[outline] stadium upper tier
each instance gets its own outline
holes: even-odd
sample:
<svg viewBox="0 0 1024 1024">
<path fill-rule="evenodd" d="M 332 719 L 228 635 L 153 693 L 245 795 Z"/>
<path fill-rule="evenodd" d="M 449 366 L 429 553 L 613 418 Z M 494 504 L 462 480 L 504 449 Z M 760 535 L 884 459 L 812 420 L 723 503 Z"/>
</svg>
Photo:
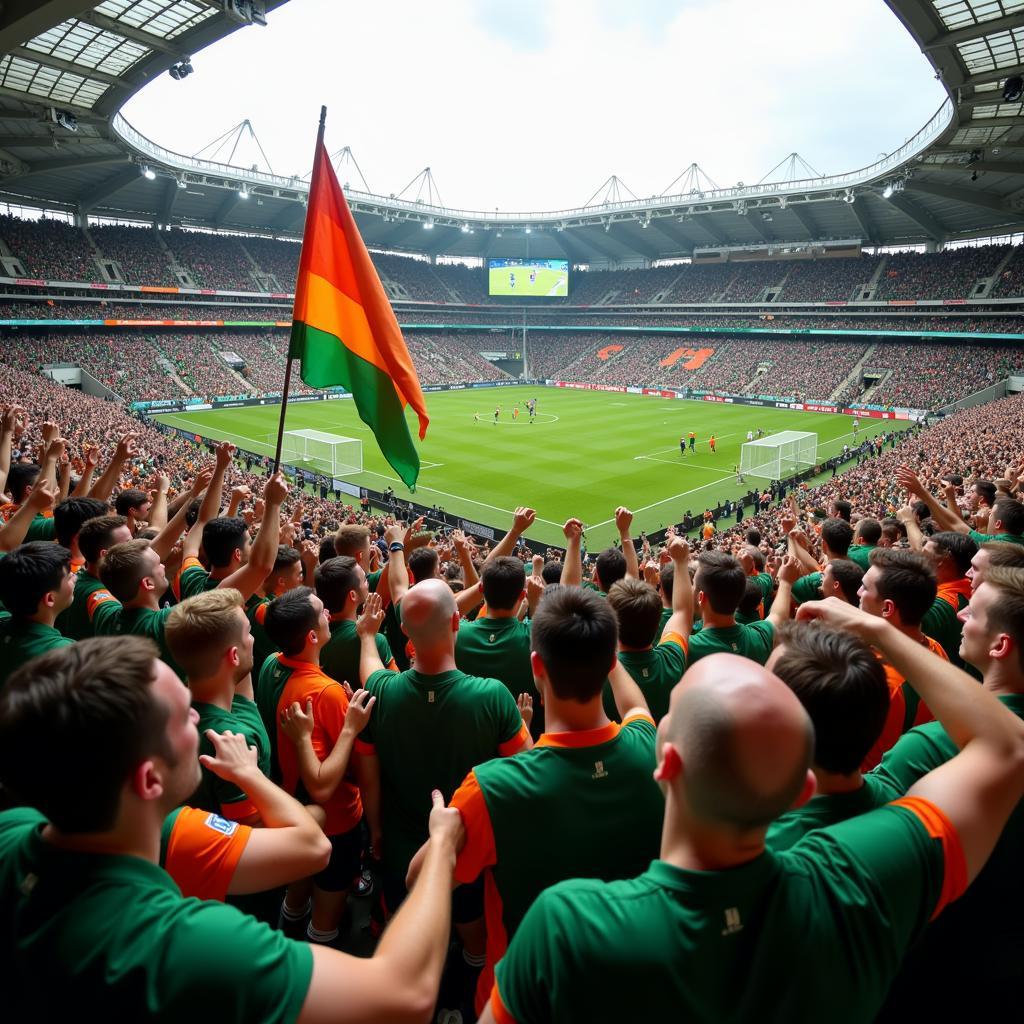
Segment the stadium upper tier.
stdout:
<svg viewBox="0 0 1024 1024">
<path fill-rule="evenodd" d="M 543 301 L 563 305 L 776 304 L 921 300 L 1004 299 L 1024 297 L 1024 277 L 1021 245 L 964 246 L 939 252 L 674 264 L 647 269 L 575 271 L 567 299 Z M 206 232 L 103 225 L 80 228 L 54 218 L 33 221 L 0 215 L 0 255 L 9 279 L 165 288 L 212 290 L 286 297 L 293 289 L 300 246 L 290 241 Z M 374 252 L 373 259 L 392 301 L 488 305 L 485 271 L 458 264 L 435 264 L 415 258 Z"/>
<path fill-rule="evenodd" d="M 863 403 L 919 409 L 938 408 L 1024 370 L 1024 342 L 960 344 L 837 339 L 749 338 L 713 333 L 701 335 L 699 343 L 681 343 L 679 337 L 643 334 L 618 336 L 597 331 L 532 334 L 526 353 L 527 376 L 615 387 L 642 387 L 771 396 L 821 403 Z M 45 364 L 73 364 L 85 370 L 127 402 L 279 393 L 284 376 L 287 332 L 146 330 L 55 331 L 22 331 L 6 336 L 0 349 L 0 362 L 30 372 Z M 512 379 L 511 375 L 481 355 L 498 344 L 490 332 L 408 331 L 407 343 L 422 384 L 427 387 Z M 501 342 L 518 369 L 521 349 Z M 243 365 L 233 370 L 220 353 L 238 355 Z M 295 378 L 294 392 L 307 391 Z"/>
</svg>

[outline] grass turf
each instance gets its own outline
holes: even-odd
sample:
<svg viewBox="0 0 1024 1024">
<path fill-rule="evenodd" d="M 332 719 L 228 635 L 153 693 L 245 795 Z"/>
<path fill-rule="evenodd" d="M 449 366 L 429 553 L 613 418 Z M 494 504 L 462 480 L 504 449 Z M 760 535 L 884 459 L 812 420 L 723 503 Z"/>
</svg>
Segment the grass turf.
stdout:
<svg viewBox="0 0 1024 1024">
<path fill-rule="evenodd" d="M 368 428 L 359 420 L 351 400 L 289 405 L 286 429 L 310 428 L 363 440 L 363 472 L 346 479 L 378 491 L 391 484 L 396 494 L 485 524 L 506 527 L 517 504 L 536 508 L 539 518 L 528 536 L 543 543 L 562 544 L 561 524 L 572 515 L 586 522 L 588 546 L 595 551 L 617 536 L 612 517 L 617 506 L 624 503 L 636 513 L 632 530 L 655 530 L 744 492 L 759 481 L 748 476 L 745 486 L 736 485 L 733 471 L 749 429 L 763 428 L 768 435 L 789 429 L 817 432 L 819 461 L 831 456 L 851 441 L 851 417 L 747 406 L 664 399 L 637 395 L 524 386 L 427 394 L 431 423 L 426 440 L 419 444 L 422 466 L 416 494 L 408 491 L 383 459 Z M 243 449 L 272 455 L 280 409 L 268 406 L 162 415 L 155 418 L 212 439 L 231 439 Z M 863 419 L 860 438 L 910 424 Z M 697 454 L 679 455 L 679 438 L 692 430 L 697 434 Z M 524 405 L 528 398 L 538 399 L 536 423 L 531 424 Z M 712 432 L 717 438 L 717 453 L 711 454 L 707 441 Z M 519 418 L 513 421 L 512 408 L 520 402 Z M 492 417 L 497 406 L 503 410 L 496 425 Z"/>
</svg>

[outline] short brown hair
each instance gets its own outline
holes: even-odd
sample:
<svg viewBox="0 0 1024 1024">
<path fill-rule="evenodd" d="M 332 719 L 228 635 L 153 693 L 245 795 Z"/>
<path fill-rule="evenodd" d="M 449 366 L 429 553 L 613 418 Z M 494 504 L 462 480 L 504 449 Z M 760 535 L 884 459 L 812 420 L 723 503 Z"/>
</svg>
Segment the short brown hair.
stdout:
<svg viewBox="0 0 1024 1024">
<path fill-rule="evenodd" d="M 152 686 L 156 672 L 157 647 L 149 640 L 135 636 L 90 638 L 36 657 L 14 672 L 0 692 L 0 781 L 21 801 L 41 811 L 60 831 L 71 834 L 99 832 L 111 828 L 116 817 L 125 780 L 141 762 L 154 755 L 171 760 L 166 734 L 167 708 L 153 696 Z"/>
<path fill-rule="evenodd" d="M 709 550 L 699 554 L 697 573 L 699 578 L 698 589 L 704 592 L 713 611 L 718 614 L 731 615 L 735 613 L 745 593 L 746 587 L 746 576 L 740 563 L 734 556 L 721 551 Z"/>
<path fill-rule="evenodd" d="M 238 616 L 234 612 L 245 605 L 241 593 L 234 588 L 217 588 L 187 599 L 173 609 L 167 619 L 165 627 L 165 638 L 172 655 L 189 678 L 203 679 L 214 674 L 226 650 L 240 640 Z"/>
<path fill-rule="evenodd" d="M 926 557 L 913 551 L 893 548 L 874 548 L 869 555 L 870 566 L 880 570 L 877 587 L 880 598 L 891 600 L 898 610 L 902 624 L 909 627 L 918 627 L 937 597 L 937 584 L 934 569 Z"/>
<path fill-rule="evenodd" d="M 661 617 L 662 603 L 658 592 L 650 584 L 632 577 L 625 577 L 612 585 L 608 592 L 607 602 L 615 614 L 618 623 L 619 639 L 623 645 L 632 648 L 646 648 L 653 644 Z"/>
<path fill-rule="evenodd" d="M 1015 568 L 1024 568 L 1024 547 L 1011 542 L 995 541 L 989 541 L 981 543 L 980 548 L 988 553 L 990 567 Z"/>
<path fill-rule="evenodd" d="M 999 600 L 993 605 L 988 617 L 988 625 L 1010 636 L 1016 650 L 1019 669 L 1024 670 L 1024 569 L 991 566 L 986 572 L 985 583 L 999 590 Z"/>
<path fill-rule="evenodd" d="M 103 550 L 109 548 L 115 531 L 120 527 L 128 525 L 126 517 L 119 515 L 101 515 L 85 522 L 78 534 L 78 543 L 80 552 L 87 562 L 91 564 L 96 562 Z"/>
<path fill-rule="evenodd" d="M 150 549 L 150 541 L 141 539 L 135 539 L 117 544 L 110 548 L 102 560 L 99 570 L 101 581 L 122 604 L 132 600 L 137 596 L 141 582 L 145 575 L 141 553 Z"/>
<path fill-rule="evenodd" d="M 334 555 L 355 557 L 359 553 L 363 551 L 370 539 L 370 534 L 367 527 L 357 524 L 347 524 L 340 527 L 334 536 Z"/>
</svg>

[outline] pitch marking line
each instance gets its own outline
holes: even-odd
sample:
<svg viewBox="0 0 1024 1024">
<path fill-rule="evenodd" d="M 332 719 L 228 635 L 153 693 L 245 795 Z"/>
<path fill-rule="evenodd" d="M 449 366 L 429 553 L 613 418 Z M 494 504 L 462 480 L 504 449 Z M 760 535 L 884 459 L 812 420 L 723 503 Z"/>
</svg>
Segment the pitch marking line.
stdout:
<svg viewBox="0 0 1024 1024">
<path fill-rule="evenodd" d="M 675 460 L 664 459 L 652 456 L 637 456 L 634 461 L 645 460 L 680 467 L 688 464 L 679 459 Z M 690 463 L 696 470 L 705 470 L 726 476 L 735 476 L 735 472 L 719 469 L 712 467 L 699 464 Z"/>
<path fill-rule="evenodd" d="M 720 481 L 713 481 L 709 483 L 647 505 L 637 509 L 633 510 L 634 515 L 665 504 L 675 501 L 688 495 L 694 494 L 711 487 L 720 485 Z M 614 518 L 593 524 L 587 524 L 587 529 L 595 529 L 615 522 Z"/>
</svg>

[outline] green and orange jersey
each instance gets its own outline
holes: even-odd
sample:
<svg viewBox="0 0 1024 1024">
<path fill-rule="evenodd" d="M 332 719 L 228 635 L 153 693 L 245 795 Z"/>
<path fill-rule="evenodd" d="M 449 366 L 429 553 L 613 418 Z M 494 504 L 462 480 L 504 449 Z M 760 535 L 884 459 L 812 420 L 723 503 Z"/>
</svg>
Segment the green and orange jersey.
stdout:
<svg viewBox="0 0 1024 1024">
<path fill-rule="evenodd" d="M 702 658 L 714 653 L 731 653 L 746 657 L 763 665 L 770 655 L 774 645 L 774 625 L 767 621 L 757 621 L 749 624 L 738 624 L 728 627 L 706 627 L 690 636 L 687 658 L 688 665 L 692 665 Z"/>
<path fill-rule="evenodd" d="M 165 633 L 166 621 L 172 610 L 171 606 L 159 609 L 135 608 L 122 610 L 114 626 L 114 634 L 119 635 L 134 635 L 143 636 L 153 641 L 158 646 L 160 659 L 175 671 L 183 682 L 186 678 L 184 671 L 174 659 L 167 644 Z"/>
<path fill-rule="evenodd" d="M 531 629 L 528 621 L 520 621 L 515 616 L 495 618 L 488 617 L 485 610 L 473 622 L 463 621 L 456 636 L 455 657 L 458 668 L 470 675 L 498 678 L 517 699 L 521 693 L 528 693 L 533 699 L 534 716 L 530 731 L 536 738 L 543 732 L 544 718 L 543 710 L 533 677 L 530 654 L 531 648 Z"/>
<path fill-rule="evenodd" d="M 687 640 L 680 633 L 664 633 L 658 645 L 643 651 L 619 651 L 618 660 L 641 690 L 656 724 L 667 714 L 671 690 L 680 680 L 687 667 Z M 617 722 L 619 716 L 610 682 L 606 681 L 603 692 L 603 707 L 608 718 Z"/>
<path fill-rule="evenodd" d="M 184 806 L 172 812 L 164 821 L 161 833 L 160 864 L 175 881 L 184 896 L 208 900 L 224 901 L 238 865 L 252 832 L 251 827 L 202 809 Z"/>
<path fill-rule="evenodd" d="M 259 687 L 278 694 L 275 715 L 277 735 L 277 753 L 284 790 L 294 795 L 304 795 L 295 746 L 284 733 L 280 723 L 280 713 L 294 702 L 305 710 L 308 701 L 312 701 L 314 724 L 311 740 L 314 752 L 320 761 L 325 760 L 335 745 L 342 731 L 350 701 L 343 687 L 315 665 L 278 654 L 269 658 L 260 673 Z M 359 824 L 363 814 L 361 795 L 354 778 L 354 766 L 350 763 L 349 768 L 331 796 L 321 805 L 326 813 L 325 834 L 332 836 L 349 832 Z"/>
<path fill-rule="evenodd" d="M 101 581 L 83 567 L 76 574 L 72 604 L 58 616 L 55 624 L 61 633 L 73 640 L 81 640 L 97 635 L 110 635 L 114 633 L 121 610 L 121 604 L 106 588 Z"/>
<path fill-rule="evenodd" d="M 267 611 L 272 599 L 255 594 L 248 599 L 245 605 L 245 612 L 250 624 L 250 628 L 253 639 L 253 683 L 255 687 L 259 671 L 268 657 L 278 652 L 278 648 L 270 639 L 265 630 L 265 622 Z"/>
<path fill-rule="evenodd" d="M 1006 999 L 1020 991 L 1022 930 L 1019 915 L 1012 910 L 1024 905 L 1024 800 L 1013 810 L 987 862 L 964 896 L 932 923 L 908 956 L 886 1002 L 887 1020 L 904 1010 L 920 1005 L 935 1011 L 949 995 L 946 985 L 935 985 L 935 979 L 970 979 L 970 1002 L 986 1011 L 1002 998 L 1000 1009 L 1006 1010 Z M 940 722 L 932 721 L 908 731 L 887 753 L 871 776 L 901 793 L 907 792 L 918 780 L 958 755 L 959 749 Z M 1024 694 L 1000 694 L 999 701 L 1018 717 L 1024 719 Z M 999 1019 L 980 1015 L 977 1020 Z"/>
<path fill-rule="evenodd" d="M 255 703 L 242 695 L 234 694 L 229 711 L 212 704 L 193 701 L 193 707 L 199 715 L 198 727 L 200 740 L 199 753 L 214 756 L 215 748 L 206 735 L 206 730 L 222 733 L 227 730 L 245 736 L 247 745 L 256 749 L 258 766 L 263 774 L 269 778 L 271 749 L 267 732 Z M 258 814 L 256 807 L 234 783 L 226 781 L 209 769 L 202 767 L 202 780 L 191 801 L 198 807 L 232 820 L 244 820 Z"/>
<path fill-rule="evenodd" d="M 595 730 L 544 734 L 533 749 L 509 758 L 478 764 L 453 796 L 450 805 L 460 810 L 467 838 L 456 862 L 455 880 L 466 884 L 483 875 L 487 929 L 486 963 L 477 988 L 477 1012 L 481 1011 L 492 984 L 493 971 L 532 903 L 545 888 L 565 879 L 582 877 L 609 880 L 634 876 L 646 868 L 659 851 L 665 803 L 652 775 L 655 765 L 655 725 L 647 715 L 635 715 L 621 725 L 613 722 Z"/>
<path fill-rule="evenodd" d="M 962 631 L 962 625 L 957 616 L 968 604 L 971 594 L 971 581 L 965 577 L 939 585 L 937 595 L 921 624 L 922 631 L 941 645 L 948 659 L 959 667 L 965 667 L 959 654 Z"/>
<path fill-rule="evenodd" d="M 1020 546 L 1024 546 L 1024 536 L 1007 533 L 993 534 L 987 534 L 971 529 L 968 535 L 980 545 L 986 542 L 995 542 L 1012 543 Z"/>
<path fill-rule="evenodd" d="M 360 665 L 361 641 L 357 633 L 355 621 L 340 617 L 340 613 L 330 617 L 330 639 L 320 653 L 320 668 L 334 680 L 340 683 L 347 682 L 354 692 L 361 688 Z M 394 670 L 396 666 L 388 641 L 382 633 L 377 633 L 374 637 L 378 656 L 385 667 Z"/>
<path fill-rule="evenodd" d="M 14 671 L 33 658 L 54 649 L 69 646 L 74 642 L 51 626 L 15 617 L 0 620 L 0 687 L 4 684 Z"/>
<path fill-rule="evenodd" d="M 792 600 L 798 604 L 821 599 L 822 595 L 821 589 L 823 577 L 822 572 L 813 572 L 801 577 L 793 583 L 791 590 Z"/>
<path fill-rule="evenodd" d="M 903 795 L 902 791 L 873 774 L 864 775 L 862 783 L 857 789 L 848 792 L 816 795 L 805 804 L 784 814 L 769 827 L 765 843 L 768 848 L 777 851 L 789 849 L 814 830 L 831 826 L 882 806 Z"/>
<path fill-rule="evenodd" d="M 542 893 L 530 909 L 497 969 L 489 1004 L 498 1024 L 540 1024 L 570 1020 L 691 1021 L 826 1020 L 834 1024 L 861 1024 L 874 1018 L 907 950 L 941 909 L 961 895 L 967 885 L 966 863 L 958 835 L 940 808 L 922 799 L 905 799 L 811 834 L 787 852 L 764 852 L 746 864 L 721 872 L 685 870 L 657 859 L 638 877 L 608 884 L 592 880 L 569 880 Z M 814 960 L 800 969 L 800 956 Z"/>
<path fill-rule="evenodd" d="M 84 853 L 58 848 L 44 839 L 45 818 L 33 809 L 21 808 L 0 813 L 0 904 L 4 909 L 2 953 L 6 1020 L 15 1021 L 77 1020 L 85 1007 L 98 1007 L 104 1019 L 144 1024 L 166 1021 L 215 1021 L 219 1024 L 294 1024 L 298 1019 L 310 988 L 313 960 L 308 944 L 293 941 L 232 906 L 210 900 L 185 899 L 172 877 L 155 862 L 133 855 Z"/>
<path fill-rule="evenodd" d="M 655 637 L 655 644 L 659 641 L 663 635 L 666 626 L 673 613 L 672 607 L 662 607 L 658 628 Z"/>
<path fill-rule="evenodd" d="M 219 581 L 213 579 L 198 558 L 190 557 L 185 559 L 173 583 L 173 593 L 178 602 L 216 588 Z"/>
<path fill-rule="evenodd" d="M 472 767 L 490 759 L 515 754 L 528 745 L 529 735 L 511 692 L 497 679 L 471 676 L 456 670 L 430 676 L 413 670 L 403 672 L 379 671 L 370 675 L 365 688 L 377 698 L 369 722 L 356 743 L 356 751 L 379 758 L 381 782 L 381 809 L 385 870 L 404 879 L 410 861 L 427 837 L 432 789 L 439 789 L 448 801 Z"/>
<path fill-rule="evenodd" d="M 884 667 L 890 698 L 890 705 L 882 732 L 861 765 L 861 771 L 870 771 L 878 765 L 886 751 L 890 749 L 904 733 L 912 727 L 932 720 L 933 715 L 917 694 L 912 681 L 908 680 L 882 657 L 878 656 Z M 924 636 L 924 645 L 941 660 L 948 661 L 945 652 L 940 644 L 930 636 Z"/>
</svg>

